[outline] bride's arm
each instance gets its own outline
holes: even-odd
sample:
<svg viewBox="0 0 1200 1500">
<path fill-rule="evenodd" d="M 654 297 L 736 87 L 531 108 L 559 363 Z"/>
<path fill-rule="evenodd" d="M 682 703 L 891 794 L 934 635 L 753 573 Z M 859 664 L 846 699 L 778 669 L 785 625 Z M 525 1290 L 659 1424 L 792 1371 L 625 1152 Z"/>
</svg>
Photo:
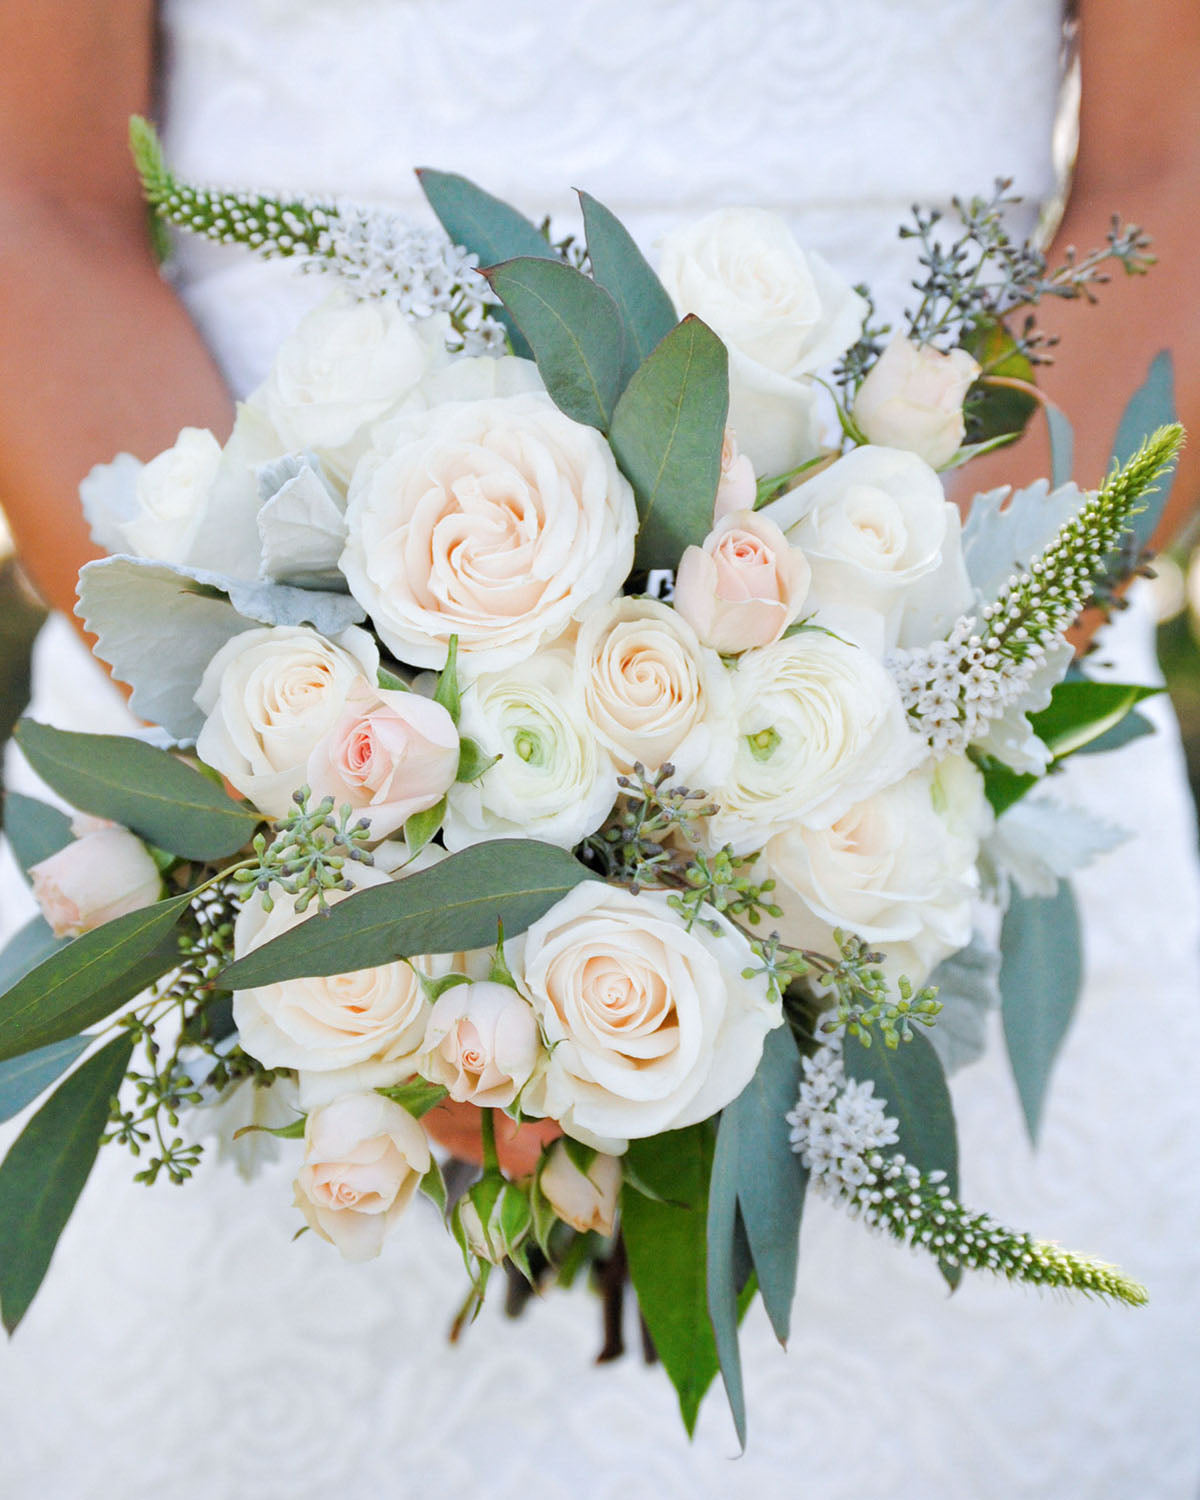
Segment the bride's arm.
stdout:
<svg viewBox="0 0 1200 1500">
<path fill-rule="evenodd" d="M 91 466 L 123 449 L 147 459 L 171 444 L 182 425 L 211 426 L 223 440 L 231 420 L 231 404 L 216 368 L 182 306 L 159 276 L 150 248 L 145 213 L 126 143 L 129 114 L 149 111 L 152 87 L 154 23 L 152 0 L 0 0 L 0 498 L 29 571 L 50 604 L 71 611 L 78 567 L 94 552 L 81 511 L 76 486 Z"/>
<path fill-rule="evenodd" d="M 1075 427 L 1076 477 L 1089 485 L 1101 478 L 1124 404 L 1158 351 L 1169 348 L 1174 358 L 1178 410 L 1191 436 L 1158 538 L 1160 544 L 1179 532 L 1200 496 L 1200 7 L 1192 0 L 1080 0 L 1082 91 L 1079 152 L 1073 187 L 1051 254 L 1058 256 L 1071 244 L 1083 251 L 1103 243 L 1114 210 L 1151 233 L 1158 263 L 1146 277 L 1127 278 L 1118 270 L 1095 307 L 1049 301 L 1039 310 L 1040 325 L 1063 338 L 1052 363 L 1039 376 L 1039 385 L 1066 410 Z M 1021 445 L 969 466 L 964 477 L 970 492 L 1049 471 L 1044 423 L 1036 419 Z"/>
</svg>

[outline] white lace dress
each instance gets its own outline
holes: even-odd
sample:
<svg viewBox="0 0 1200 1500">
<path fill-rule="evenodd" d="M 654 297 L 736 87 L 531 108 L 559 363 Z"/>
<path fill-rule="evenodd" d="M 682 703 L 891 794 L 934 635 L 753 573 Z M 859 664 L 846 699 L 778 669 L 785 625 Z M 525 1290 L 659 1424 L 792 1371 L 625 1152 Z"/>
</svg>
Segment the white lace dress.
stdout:
<svg viewBox="0 0 1200 1500">
<path fill-rule="evenodd" d="M 454 1350 L 444 1333 L 462 1286 L 461 1262 L 432 1215 L 417 1207 L 376 1264 L 351 1268 L 311 1235 L 292 1245 L 287 1162 L 246 1188 L 228 1168 L 210 1166 L 185 1190 L 135 1188 L 126 1158 L 104 1151 L 46 1284 L 12 1345 L 0 1351 L 0 1492 L 9 1500 L 265 1500 L 468 1494 L 488 1500 L 804 1496 L 832 1500 L 1195 1500 L 1200 1463 L 1200 1169 L 1200 1093 L 1191 1077 L 1200 1048 L 1200 885 L 1178 741 L 1168 713 L 1151 704 L 1164 732 L 1072 773 L 1071 794 L 1140 828 L 1139 837 L 1079 879 L 1087 923 L 1088 992 L 1053 1079 L 1039 1152 L 1027 1148 L 1001 1042 L 955 1079 L 966 1198 L 1012 1221 L 1117 1261 L 1151 1287 L 1151 1306 L 1138 1312 L 1058 1300 L 970 1275 L 951 1300 L 932 1265 L 877 1241 L 819 1201 L 807 1208 L 794 1338 L 785 1355 L 755 1310 L 745 1331 L 750 1447 L 741 1460 L 718 1392 L 705 1405 L 694 1445 L 684 1441 L 666 1378 L 634 1358 L 597 1370 L 598 1309 L 585 1295 L 552 1295 L 511 1326 L 493 1306 Z M 585 185 L 643 235 L 730 200 L 770 205 L 894 306 L 910 269 L 894 227 L 913 201 L 938 202 L 1011 173 L 1034 199 L 1050 187 L 1049 136 L 1057 82 L 1058 15 L 1050 0 L 511 0 L 170 0 L 165 9 L 167 146 L 183 174 L 224 183 L 335 190 L 420 208 L 408 167 L 422 163 L 465 172 L 533 213 L 570 211 L 568 186 Z M 180 261 L 182 292 L 237 390 L 247 389 L 319 284 L 211 247 L 186 246 Z M 58 723 L 111 722 L 122 711 L 98 689 L 87 698 L 60 629 L 41 643 L 38 711 Z M 1123 674 L 1142 681 L 1155 672 L 1148 619 L 1132 610 L 1114 635 Z"/>
</svg>

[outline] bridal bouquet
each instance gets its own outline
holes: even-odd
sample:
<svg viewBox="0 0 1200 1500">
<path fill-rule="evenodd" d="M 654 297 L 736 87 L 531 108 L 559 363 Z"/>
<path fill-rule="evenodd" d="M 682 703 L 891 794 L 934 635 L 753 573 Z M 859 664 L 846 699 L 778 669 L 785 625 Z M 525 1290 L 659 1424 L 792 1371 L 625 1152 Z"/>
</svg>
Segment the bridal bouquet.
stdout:
<svg viewBox="0 0 1200 1500">
<path fill-rule="evenodd" d="M 688 1424 L 718 1369 L 744 1434 L 737 1320 L 755 1291 L 786 1338 L 805 1192 L 828 1194 L 871 1227 L 934 1257 L 951 1286 L 967 1269 L 1139 1303 L 1144 1291 L 1113 1268 L 1002 1225 L 960 1202 L 947 1071 L 978 1054 L 987 1007 L 999 1005 L 1031 1132 L 1079 979 L 1068 873 L 1119 836 L 1039 791 L 1066 756 L 1144 733 L 1139 686 L 1093 681 L 1075 666 L 1066 631 L 1140 565 L 1152 494 L 1179 450 L 1181 430 L 1146 419 L 1169 395 L 1169 370 L 1153 369 L 1099 490 L 1069 482 L 1069 429 L 1052 411 L 1056 483 L 978 496 L 964 528 L 938 474 L 1017 435 L 1033 407 L 1040 341 L 1029 311 L 1043 296 L 1089 296 L 1106 257 L 1142 270 L 1146 241 L 1116 227 L 1107 250 L 1056 270 L 1002 231 L 1003 194 L 962 206 L 963 232 L 947 249 L 918 215 L 925 278 L 906 329 L 885 343 L 868 299 L 764 211 L 728 208 L 665 237 L 656 273 L 612 213 L 582 194 L 586 243 L 561 241 L 457 175 L 420 176 L 445 236 L 351 205 L 198 190 L 172 177 L 147 126 L 135 121 L 134 147 L 150 201 L 165 221 L 332 275 L 338 287 L 289 337 L 224 444 L 194 428 L 149 464 L 124 455 L 87 476 L 83 504 L 109 557 L 82 570 L 79 613 L 148 731 L 100 737 L 23 721 L 17 739 L 33 767 L 71 809 L 12 795 L 5 824 L 43 910 L 0 958 L 0 1099 L 7 1117 L 51 1089 L 0 1167 L 0 1302 L 10 1332 L 28 1308 L 102 1139 L 130 1147 L 147 1182 L 188 1178 L 210 1133 L 245 1166 L 265 1146 L 294 1160 L 296 1220 L 355 1261 L 377 1255 L 420 1191 L 434 1200 L 467 1265 L 469 1317 L 501 1263 L 538 1286 L 619 1257 Z M 474 1137 L 476 1167 L 437 1148 Z"/>
</svg>

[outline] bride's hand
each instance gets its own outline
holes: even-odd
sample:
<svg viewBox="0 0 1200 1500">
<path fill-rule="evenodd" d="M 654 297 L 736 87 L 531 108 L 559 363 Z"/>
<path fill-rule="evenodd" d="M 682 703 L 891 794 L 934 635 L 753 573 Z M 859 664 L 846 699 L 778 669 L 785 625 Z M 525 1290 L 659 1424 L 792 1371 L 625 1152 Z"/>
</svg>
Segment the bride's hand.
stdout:
<svg viewBox="0 0 1200 1500">
<path fill-rule="evenodd" d="M 556 1122 L 546 1119 L 520 1125 L 496 1110 L 496 1143 L 501 1166 L 506 1175 L 513 1178 L 529 1175 L 535 1169 L 543 1147 L 563 1134 Z M 480 1164 L 483 1160 L 481 1113 L 476 1106 L 447 1100 L 431 1109 L 424 1117 L 423 1124 L 433 1140 L 464 1160 Z"/>
</svg>

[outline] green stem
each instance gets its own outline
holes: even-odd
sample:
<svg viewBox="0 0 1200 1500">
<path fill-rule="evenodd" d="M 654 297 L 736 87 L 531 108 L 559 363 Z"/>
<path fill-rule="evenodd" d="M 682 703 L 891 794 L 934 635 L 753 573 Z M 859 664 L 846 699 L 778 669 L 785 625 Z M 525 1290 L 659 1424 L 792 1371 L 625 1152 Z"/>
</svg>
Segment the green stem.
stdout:
<svg viewBox="0 0 1200 1500">
<path fill-rule="evenodd" d="M 483 1164 L 485 1174 L 499 1174 L 500 1166 L 496 1142 L 494 1110 L 486 1107 L 482 1112 L 481 1129 L 482 1127 Z"/>
</svg>

